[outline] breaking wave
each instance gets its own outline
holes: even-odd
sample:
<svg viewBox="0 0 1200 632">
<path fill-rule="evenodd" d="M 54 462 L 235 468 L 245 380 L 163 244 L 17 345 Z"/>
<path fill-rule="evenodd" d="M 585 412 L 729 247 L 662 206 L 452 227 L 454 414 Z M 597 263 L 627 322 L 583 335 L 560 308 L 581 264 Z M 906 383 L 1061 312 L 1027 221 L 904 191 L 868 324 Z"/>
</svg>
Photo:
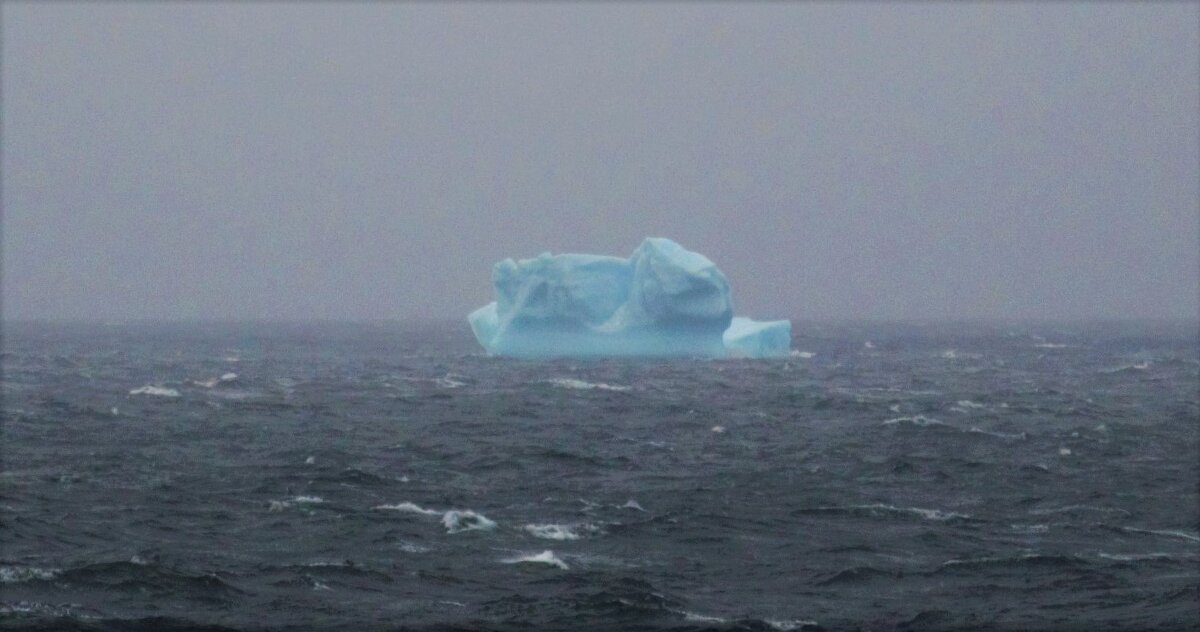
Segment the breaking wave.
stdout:
<svg viewBox="0 0 1200 632">
<path fill-rule="evenodd" d="M 179 391 L 175 389 L 155 386 L 151 385 L 147 385 L 130 390 L 129 395 L 142 395 L 162 397 L 175 398 L 180 397 Z"/>
<path fill-rule="evenodd" d="M 568 565 L 561 559 L 555 555 L 553 551 L 546 550 L 540 553 L 520 555 L 502 560 L 505 564 L 542 564 L 556 567 L 565 570 L 569 570 Z"/>
<path fill-rule="evenodd" d="M 557 387 L 562 388 L 581 390 L 601 390 L 622 392 L 626 391 L 630 391 L 633 387 L 616 385 L 604 383 L 593 383 L 571 378 L 555 378 L 547 381 L 547 383 Z"/>
</svg>

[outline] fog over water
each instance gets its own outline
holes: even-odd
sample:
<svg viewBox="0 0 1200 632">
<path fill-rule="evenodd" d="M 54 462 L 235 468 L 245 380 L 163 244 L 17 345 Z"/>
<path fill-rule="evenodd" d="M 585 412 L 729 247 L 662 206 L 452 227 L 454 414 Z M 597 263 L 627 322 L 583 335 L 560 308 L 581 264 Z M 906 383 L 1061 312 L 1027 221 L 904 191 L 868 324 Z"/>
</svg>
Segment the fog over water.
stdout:
<svg viewBox="0 0 1200 632">
<path fill-rule="evenodd" d="M 1200 310 L 1200 7 L 1194 3 L 906 4 L 417 4 L 31 3 L 3 4 L 3 316 L 7 319 L 297 319 L 458 318 L 491 299 L 490 268 L 498 259 L 566 251 L 628 255 L 646 235 L 670 237 L 714 260 L 730 278 L 739 314 L 797 318 L 1195 318 Z"/>
</svg>

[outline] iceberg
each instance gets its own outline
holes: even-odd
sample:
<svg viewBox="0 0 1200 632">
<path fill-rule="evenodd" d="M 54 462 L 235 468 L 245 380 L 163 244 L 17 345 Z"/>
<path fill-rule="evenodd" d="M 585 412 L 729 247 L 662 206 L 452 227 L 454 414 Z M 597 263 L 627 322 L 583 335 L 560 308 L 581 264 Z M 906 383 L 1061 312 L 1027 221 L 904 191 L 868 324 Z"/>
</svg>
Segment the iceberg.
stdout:
<svg viewBox="0 0 1200 632">
<path fill-rule="evenodd" d="M 546 253 L 531 259 L 501 261 L 494 266 L 492 275 L 496 300 L 472 312 L 467 318 L 476 338 L 490 355 L 521 357 L 654 356 L 761 357 L 788 355 L 791 327 L 789 320 L 758 322 L 743 317 L 734 318 L 730 286 L 724 274 L 709 259 L 666 238 L 647 238 L 628 259 L 603 255 Z"/>
<path fill-rule="evenodd" d="M 791 324 L 789 320 L 757 321 L 742 317 L 734 317 L 729 328 L 723 334 L 724 344 L 730 356 L 750 358 L 770 357 L 788 355 L 790 350 Z"/>
</svg>

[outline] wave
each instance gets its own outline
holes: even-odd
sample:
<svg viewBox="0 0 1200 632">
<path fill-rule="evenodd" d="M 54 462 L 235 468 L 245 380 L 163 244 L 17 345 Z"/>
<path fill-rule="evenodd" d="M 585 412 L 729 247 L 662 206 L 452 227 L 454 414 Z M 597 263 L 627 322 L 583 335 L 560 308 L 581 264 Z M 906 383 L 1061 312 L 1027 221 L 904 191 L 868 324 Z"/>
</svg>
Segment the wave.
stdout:
<svg viewBox="0 0 1200 632">
<path fill-rule="evenodd" d="M 932 509 L 926 509 L 914 507 L 896 507 L 891 505 L 881 504 L 872 504 L 868 505 L 856 505 L 851 507 L 852 509 L 916 515 L 924 519 L 939 521 L 946 521 L 960 519 L 966 519 L 971 517 L 962 513 Z"/>
<path fill-rule="evenodd" d="M 466 383 L 453 378 L 461 376 L 456 376 L 452 374 L 448 374 L 444 376 L 436 379 L 433 381 L 438 387 L 450 389 L 466 386 Z"/>
<path fill-rule="evenodd" d="M 565 570 L 569 570 L 568 565 L 550 550 L 546 550 L 540 553 L 522 555 L 502 560 L 505 564 L 543 564 L 553 566 Z"/>
<path fill-rule="evenodd" d="M 797 509 L 793 511 L 793 515 L 830 513 L 835 514 L 852 514 L 867 513 L 872 515 L 887 514 L 912 515 L 928 520 L 943 522 L 955 520 L 971 520 L 970 515 L 956 512 L 914 507 L 899 507 L 880 503 L 845 506 L 827 506 Z"/>
<path fill-rule="evenodd" d="M 623 386 L 604 383 L 593 383 L 571 378 L 555 378 L 547 381 L 548 384 L 562 388 L 581 390 L 601 390 L 622 392 L 632 390 L 631 386 Z"/>
<path fill-rule="evenodd" d="M 475 530 L 491 530 L 497 528 L 497 523 L 481 514 L 469 509 L 465 510 L 454 509 L 443 511 L 423 508 L 410 501 L 397 504 L 379 505 L 374 507 L 375 510 L 384 510 L 399 511 L 431 516 L 440 515 L 442 524 L 446 527 L 448 533 L 452 534 Z"/>
<path fill-rule="evenodd" d="M 162 397 L 175 398 L 180 397 L 179 391 L 175 389 L 155 386 L 151 385 L 147 385 L 130 390 L 129 395 L 144 395 Z"/>
<path fill-rule="evenodd" d="M 773 629 L 783 632 L 798 630 L 803 630 L 804 628 L 815 627 L 819 628 L 819 624 L 815 621 L 809 620 L 784 620 L 764 619 L 763 622 Z"/>
<path fill-rule="evenodd" d="M 408 482 L 407 477 L 387 477 L 352 467 L 347 467 L 335 473 L 322 474 L 317 477 L 323 482 L 338 483 L 347 486 L 377 486 L 390 485 L 396 482 Z M 305 460 L 306 464 L 315 464 L 316 459 L 311 456 L 312 462 Z"/>
<path fill-rule="evenodd" d="M 216 378 L 212 378 L 205 380 L 193 380 L 192 384 L 210 389 L 222 384 L 232 382 L 238 379 L 238 374 L 231 372 L 227 372 Z"/>
<path fill-rule="evenodd" d="M 1044 515 L 1062 513 L 1083 513 L 1087 512 L 1104 513 L 1118 513 L 1124 515 L 1131 515 L 1129 511 L 1117 508 L 1101 507 L 1086 505 L 1070 505 L 1068 506 L 1048 508 L 1031 510 L 1029 513 L 1035 515 Z"/>
<path fill-rule="evenodd" d="M 684 610 L 676 611 L 683 616 L 685 621 L 697 623 L 725 623 L 729 620 L 721 617 L 704 615 Z"/>
<path fill-rule="evenodd" d="M 987 567 L 1002 567 L 1023 568 L 1031 566 L 1044 566 L 1061 568 L 1086 566 L 1088 562 L 1079 556 L 1073 555 L 1042 554 L 1038 553 L 1026 553 L 1021 555 L 1011 556 L 994 556 L 971 558 L 952 559 L 942 563 L 933 573 L 951 570 L 958 568 Z"/>
<path fill-rule="evenodd" d="M 54 579 L 60 575 L 62 570 L 53 568 L 44 568 L 28 566 L 4 565 L 0 565 L 0 584 L 9 584 L 22 583 L 30 581 L 48 581 Z"/>
<path fill-rule="evenodd" d="M 410 382 L 425 382 L 432 383 L 440 388 L 449 389 L 460 388 L 466 386 L 466 382 L 460 380 L 469 379 L 464 376 L 451 373 L 445 375 L 437 378 L 405 377 L 399 379 Z"/>
<path fill-rule="evenodd" d="M 430 547 L 409 542 L 400 542 L 397 546 L 402 552 L 413 554 L 419 554 L 431 551 Z"/>
<path fill-rule="evenodd" d="M 79 586 L 97 586 L 129 592 L 156 595 L 178 595 L 205 600 L 219 599 L 234 594 L 242 594 L 241 590 L 226 582 L 214 573 L 193 574 L 142 560 L 138 562 L 126 561 L 93 563 L 62 570 L 55 578 L 56 582 Z"/>
<path fill-rule="evenodd" d="M 398 504 L 388 504 L 375 506 L 373 509 L 378 510 L 387 510 L 408 512 L 426 515 L 442 515 L 444 512 L 436 510 L 423 508 L 411 502 L 406 501 Z"/>
<path fill-rule="evenodd" d="M 817 586 L 824 586 L 861 583 L 877 579 L 883 579 L 889 581 L 894 581 L 898 579 L 900 574 L 896 572 L 883 570 L 868 566 L 860 566 L 841 570 L 824 579 L 816 582 Z"/>
<path fill-rule="evenodd" d="M 1113 554 L 1102 552 L 1097 552 L 1096 556 L 1104 559 L 1121 562 L 1151 561 L 1164 560 L 1174 560 L 1179 558 L 1170 554 L 1161 552 L 1134 554 Z"/>
<path fill-rule="evenodd" d="M 913 415 L 894 418 L 883 421 L 881 425 L 894 426 L 935 427 L 960 432 L 983 435 L 1008 440 L 1023 440 L 1029 438 L 1026 432 L 1015 433 L 1008 433 L 984 430 L 978 427 L 972 427 L 966 430 L 939 420 L 921 415 Z M 969 414 L 968 408 L 954 407 L 950 409 Z"/>
<path fill-rule="evenodd" d="M 577 540 L 582 537 L 581 533 L 593 533 L 599 531 L 597 527 L 589 523 L 577 525 L 552 524 L 525 524 L 522 529 L 537 538 L 556 540 Z"/>
<path fill-rule="evenodd" d="M 1122 530 L 1128 532 L 1164 536 L 1183 539 L 1196 542 L 1200 542 L 1200 536 L 1182 531 L 1170 530 L 1163 530 L 1145 529 L 1130 527 L 1118 527 Z"/>
<path fill-rule="evenodd" d="M 1024 440 L 1028 438 L 1027 432 L 1013 433 L 1008 433 L 989 431 L 984 430 L 977 427 L 972 427 L 966 432 L 985 435 L 1003 439 L 1018 440 Z"/>
<path fill-rule="evenodd" d="M 392 577 L 386 573 L 355 562 L 350 560 L 340 561 L 316 561 L 300 564 L 292 564 L 270 567 L 272 569 L 297 574 L 306 580 L 314 581 L 318 578 L 336 582 L 349 578 L 364 578 L 384 583 L 393 581 Z"/>
<path fill-rule="evenodd" d="M 442 523 L 450 534 L 476 530 L 490 530 L 495 528 L 497 524 L 485 516 L 470 510 L 449 510 L 442 516 Z"/>
<path fill-rule="evenodd" d="M 1135 371 L 1144 371 L 1148 369 L 1152 366 L 1152 362 L 1148 360 L 1145 361 L 1097 370 L 1097 373 L 1102 374 L 1117 374 Z"/>
<path fill-rule="evenodd" d="M 946 423 L 936 419 L 926 417 L 922 415 L 916 415 L 914 416 L 906 416 L 894 418 L 883 421 L 881 425 L 902 425 L 904 424 L 922 427 L 933 426 L 950 426 Z"/>
<path fill-rule="evenodd" d="M 301 495 L 285 501 L 277 500 L 270 500 L 268 506 L 268 511 L 273 512 L 280 512 L 290 507 L 295 504 L 323 504 L 325 500 L 316 496 L 305 496 Z"/>
</svg>

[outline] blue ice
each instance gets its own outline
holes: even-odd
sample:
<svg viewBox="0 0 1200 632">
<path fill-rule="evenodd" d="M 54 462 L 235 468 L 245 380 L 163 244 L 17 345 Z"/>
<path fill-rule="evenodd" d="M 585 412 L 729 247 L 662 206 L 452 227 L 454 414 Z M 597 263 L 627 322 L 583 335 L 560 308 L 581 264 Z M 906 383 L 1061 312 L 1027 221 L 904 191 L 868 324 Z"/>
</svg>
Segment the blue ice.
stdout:
<svg viewBox="0 0 1200 632">
<path fill-rule="evenodd" d="M 516 357 L 652 356 L 761 357 L 787 355 L 790 345 L 790 321 L 758 323 L 745 318 L 734 318 L 729 281 L 709 259 L 666 238 L 647 238 L 628 259 L 599 255 L 546 253 L 531 259 L 501 261 L 493 267 L 495 301 L 470 313 L 468 320 L 478 341 L 490 354 Z"/>
</svg>

